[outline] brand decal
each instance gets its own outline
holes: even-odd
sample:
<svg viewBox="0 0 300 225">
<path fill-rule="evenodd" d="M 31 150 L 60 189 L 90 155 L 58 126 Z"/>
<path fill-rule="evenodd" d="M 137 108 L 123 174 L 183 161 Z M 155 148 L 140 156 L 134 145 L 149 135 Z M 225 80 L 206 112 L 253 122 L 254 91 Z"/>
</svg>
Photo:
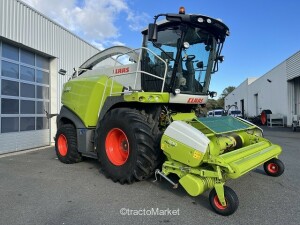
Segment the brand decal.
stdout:
<svg viewBox="0 0 300 225">
<path fill-rule="evenodd" d="M 66 92 L 70 92 L 71 91 L 71 87 L 69 86 L 67 87 L 65 87 L 63 91 Z"/>
<path fill-rule="evenodd" d="M 127 73 L 129 72 L 129 67 L 125 67 L 127 68 L 119 68 L 114 70 L 114 74 L 118 74 Z"/>
<path fill-rule="evenodd" d="M 170 140 L 166 140 L 165 142 L 172 147 L 176 147 L 177 145 L 177 143 L 169 139 Z"/>
<path fill-rule="evenodd" d="M 203 100 L 205 99 L 201 98 L 189 98 L 187 102 L 188 103 L 195 103 L 199 104 L 203 103 Z"/>
</svg>

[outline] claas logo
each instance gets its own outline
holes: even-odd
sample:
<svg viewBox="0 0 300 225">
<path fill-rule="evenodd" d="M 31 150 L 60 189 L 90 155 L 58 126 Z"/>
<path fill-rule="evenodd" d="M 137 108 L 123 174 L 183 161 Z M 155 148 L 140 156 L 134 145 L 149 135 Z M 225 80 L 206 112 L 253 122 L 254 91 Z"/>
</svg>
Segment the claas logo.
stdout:
<svg viewBox="0 0 300 225">
<path fill-rule="evenodd" d="M 194 103 L 199 104 L 203 103 L 203 100 L 205 99 L 201 98 L 189 98 L 187 102 L 188 103 Z"/>
<path fill-rule="evenodd" d="M 125 68 L 119 68 L 114 70 L 114 74 L 128 73 L 129 71 L 129 67 Z"/>
</svg>

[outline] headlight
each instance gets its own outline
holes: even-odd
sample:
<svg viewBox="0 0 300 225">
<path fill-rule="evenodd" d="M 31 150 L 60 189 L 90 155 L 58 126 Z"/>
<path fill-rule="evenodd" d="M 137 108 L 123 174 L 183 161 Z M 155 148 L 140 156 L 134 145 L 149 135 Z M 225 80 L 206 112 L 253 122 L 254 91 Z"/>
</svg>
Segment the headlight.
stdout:
<svg viewBox="0 0 300 225">
<path fill-rule="evenodd" d="M 183 45 L 185 49 L 188 49 L 190 46 L 191 45 L 187 42 L 183 42 L 185 43 Z"/>
</svg>

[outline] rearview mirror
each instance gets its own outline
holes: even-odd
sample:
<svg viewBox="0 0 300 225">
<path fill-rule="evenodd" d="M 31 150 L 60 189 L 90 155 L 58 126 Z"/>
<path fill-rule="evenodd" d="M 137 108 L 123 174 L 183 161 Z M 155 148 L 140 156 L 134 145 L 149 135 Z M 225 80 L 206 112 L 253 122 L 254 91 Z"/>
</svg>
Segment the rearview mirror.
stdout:
<svg viewBox="0 0 300 225">
<path fill-rule="evenodd" d="M 211 98 L 217 97 L 217 92 L 212 91 L 210 92 L 209 93 L 209 94 Z"/>
<path fill-rule="evenodd" d="M 158 41 L 157 40 L 157 24 L 153 23 L 155 24 L 152 23 L 150 25 L 149 23 L 148 30 L 148 40 L 154 42 Z"/>
<path fill-rule="evenodd" d="M 197 62 L 196 66 L 198 67 L 196 68 L 203 69 L 204 68 L 204 64 L 203 61 L 199 61 L 200 62 Z"/>
</svg>

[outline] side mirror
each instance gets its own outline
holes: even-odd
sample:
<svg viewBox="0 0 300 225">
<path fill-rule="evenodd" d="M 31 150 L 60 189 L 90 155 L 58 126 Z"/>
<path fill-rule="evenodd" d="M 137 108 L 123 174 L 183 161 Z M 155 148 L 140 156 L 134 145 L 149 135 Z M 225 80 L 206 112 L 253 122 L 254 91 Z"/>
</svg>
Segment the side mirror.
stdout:
<svg viewBox="0 0 300 225">
<path fill-rule="evenodd" d="M 217 92 L 211 91 L 213 92 L 209 92 L 210 97 L 212 98 L 217 97 Z"/>
<path fill-rule="evenodd" d="M 198 67 L 196 68 L 203 69 L 204 68 L 204 64 L 203 61 L 199 61 L 200 62 L 197 62 L 196 66 Z"/>
<path fill-rule="evenodd" d="M 157 24 L 153 23 L 151 23 L 150 25 L 149 23 L 148 30 L 148 40 L 154 42 L 158 41 L 157 40 L 157 32 L 158 34 L 157 28 Z"/>
<path fill-rule="evenodd" d="M 217 59 L 219 61 L 222 63 L 224 61 L 225 57 L 223 56 L 218 56 Z"/>
</svg>

